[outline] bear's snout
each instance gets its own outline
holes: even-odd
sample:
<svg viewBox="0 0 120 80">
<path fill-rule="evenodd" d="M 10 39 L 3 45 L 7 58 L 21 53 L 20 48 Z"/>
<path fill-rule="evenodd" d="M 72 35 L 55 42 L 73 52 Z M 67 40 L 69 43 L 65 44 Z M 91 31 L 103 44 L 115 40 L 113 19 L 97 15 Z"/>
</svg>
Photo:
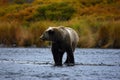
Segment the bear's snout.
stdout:
<svg viewBox="0 0 120 80">
<path fill-rule="evenodd" d="M 45 39 L 43 35 L 42 36 L 41 34 L 40 39 L 44 41 Z"/>
</svg>

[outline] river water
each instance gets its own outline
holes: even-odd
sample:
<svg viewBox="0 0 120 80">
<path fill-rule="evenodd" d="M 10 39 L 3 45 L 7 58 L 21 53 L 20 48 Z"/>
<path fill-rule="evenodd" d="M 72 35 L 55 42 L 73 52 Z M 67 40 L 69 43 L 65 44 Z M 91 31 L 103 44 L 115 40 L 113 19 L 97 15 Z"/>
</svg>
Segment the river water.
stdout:
<svg viewBox="0 0 120 80">
<path fill-rule="evenodd" d="M 71 67 L 66 66 L 64 65 L 61 67 L 53 67 L 54 63 L 51 52 L 50 48 L 0 48 L 0 80 L 120 80 L 120 50 L 118 49 L 81 49 L 77 48 L 74 54 L 75 55 L 75 59 L 76 65 Z M 66 52 L 63 58 L 63 62 L 64 62 L 66 57 Z"/>
</svg>

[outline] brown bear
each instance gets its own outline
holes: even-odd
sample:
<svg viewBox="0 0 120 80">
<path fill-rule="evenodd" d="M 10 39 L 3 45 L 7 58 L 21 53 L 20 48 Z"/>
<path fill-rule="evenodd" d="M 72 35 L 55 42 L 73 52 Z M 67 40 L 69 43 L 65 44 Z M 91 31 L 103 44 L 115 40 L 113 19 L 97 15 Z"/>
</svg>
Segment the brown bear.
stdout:
<svg viewBox="0 0 120 80">
<path fill-rule="evenodd" d="M 52 52 L 55 64 L 55 66 L 62 66 L 62 58 L 64 53 L 67 52 L 67 58 L 65 62 L 65 64 L 69 66 L 73 66 L 75 64 L 74 60 L 74 56 L 73 52 L 75 51 L 75 47 L 76 47 L 79 40 L 78 33 L 77 35 L 76 31 L 71 28 L 62 26 L 58 26 L 60 27 L 50 27 L 46 30 L 45 31 L 41 36 L 40 39 L 47 41 L 52 41 Z"/>
</svg>

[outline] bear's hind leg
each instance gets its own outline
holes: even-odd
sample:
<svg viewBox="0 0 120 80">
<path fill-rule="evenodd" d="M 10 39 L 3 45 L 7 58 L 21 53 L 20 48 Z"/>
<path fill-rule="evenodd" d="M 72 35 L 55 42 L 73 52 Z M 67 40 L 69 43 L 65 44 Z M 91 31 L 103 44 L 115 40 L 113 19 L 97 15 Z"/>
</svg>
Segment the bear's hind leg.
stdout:
<svg viewBox="0 0 120 80">
<path fill-rule="evenodd" d="M 64 63 L 65 64 L 67 65 L 68 63 L 68 55 Z"/>
<path fill-rule="evenodd" d="M 69 66 L 74 66 L 75 62 L 74 61 L 74 56 L 73 52 L 71 48 L 68 48 L 67 51 L 67 58 L 65 62 L 66 65 Z"/>
</svg>

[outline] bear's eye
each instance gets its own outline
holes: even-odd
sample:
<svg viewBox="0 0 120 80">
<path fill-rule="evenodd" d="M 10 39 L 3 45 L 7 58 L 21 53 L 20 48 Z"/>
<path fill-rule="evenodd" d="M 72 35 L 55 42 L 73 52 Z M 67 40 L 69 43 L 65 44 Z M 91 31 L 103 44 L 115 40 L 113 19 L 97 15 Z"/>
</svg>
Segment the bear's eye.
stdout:
<svg viewBox="0 0 120 80">
<path fill-rule="evenodd" d="M 54 30 L 49 30 L 48 33 L 50 34 L 54 34 Z"/>
</svg>

